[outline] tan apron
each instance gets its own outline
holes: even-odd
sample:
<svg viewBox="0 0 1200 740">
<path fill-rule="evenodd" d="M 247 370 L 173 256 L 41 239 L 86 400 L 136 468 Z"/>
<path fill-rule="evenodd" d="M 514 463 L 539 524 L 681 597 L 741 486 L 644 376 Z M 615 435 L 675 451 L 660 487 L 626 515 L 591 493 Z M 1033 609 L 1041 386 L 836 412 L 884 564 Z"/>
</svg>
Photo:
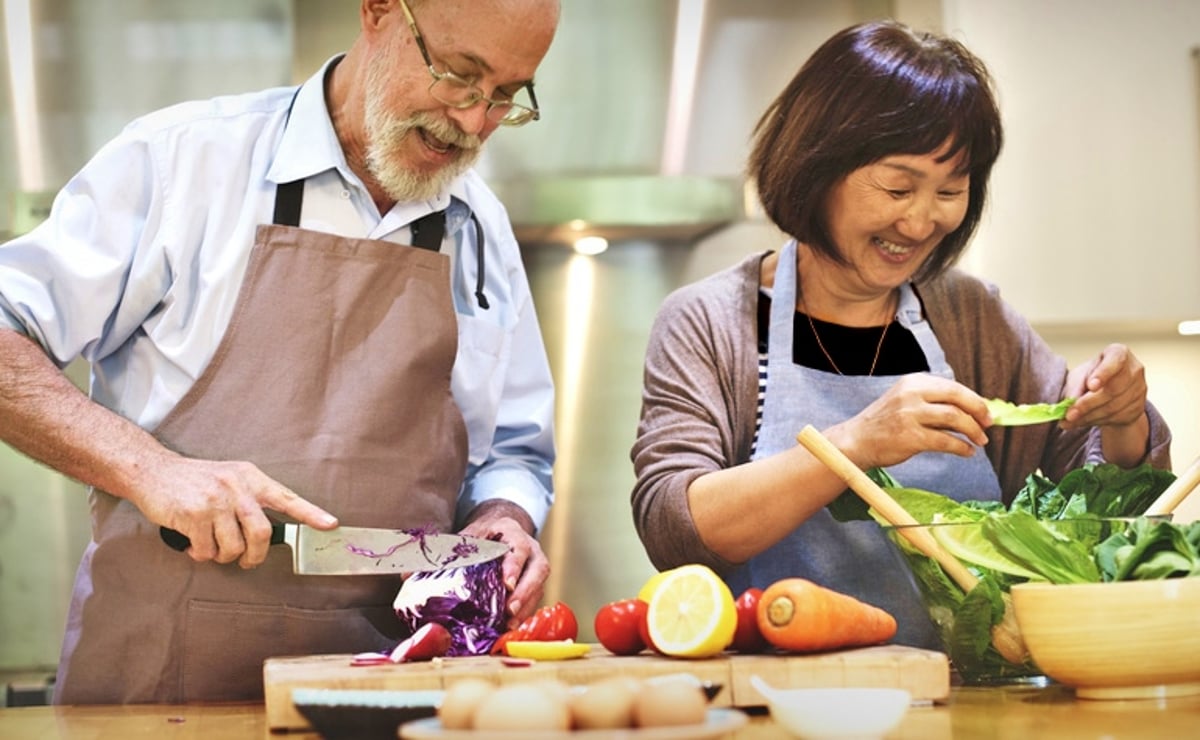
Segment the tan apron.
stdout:
<svg viewBox="0 0 1200 740">
<path fill-rule="evenodd" d="M 456 318 L 450 293 L 449 258 L 436 252 L 377 240 L 343 238 L 279 223 L 298 224 L 303 182 L 279 186 L 275 225 L 260 226 L 231 321 L 210 365 L 154 433 L 166 446 L 195 458 L 249 460 L 278 481 L 337 516 L 344 525 L 409 528 L 431 525 L 450 530 L 467 460 L 466 426 L 451 394 L 450 380 L 457 349 Z M 263 697 L 262 662 L 270 656 L 379 650 L 395 643 L 398 624 L 390 606 L 401 582 L 395 576 L 296 576 L 287 547 L 272 547 L 265 564 L 248 572 L 234 564 L 198 563 L 162 544 L 158 530 L 133 505 L 102 492 L 92 493 L 93 537 L 78 572 L 56 688 L 56 703 L 120 703 L 255 700 Z"/>
</svg>

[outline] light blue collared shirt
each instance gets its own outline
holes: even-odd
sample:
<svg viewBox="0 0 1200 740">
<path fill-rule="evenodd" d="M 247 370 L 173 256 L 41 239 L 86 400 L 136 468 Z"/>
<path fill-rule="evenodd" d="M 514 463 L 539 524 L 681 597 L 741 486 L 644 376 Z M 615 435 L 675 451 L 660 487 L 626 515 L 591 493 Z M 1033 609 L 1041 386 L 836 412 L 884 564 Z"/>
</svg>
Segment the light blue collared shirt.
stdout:
<svg viewBox="0 0 1200 740">
<path fill-rule="evenodd" d="M 62 368 L 79 356 L 91 362 L 91 398 L 147 429 L 153 429 L 188 391 L 210 361 L 230 319 L 258 225 L 272 222 L 276 183 L 306 179 L 301 227 L 347 236 L 409 243 L 409 223 L 435 210 L 448 208 L 443 252 L 449 256 L 459 338 L 451 386 L 469 432 L 469 467 L 459 502 L 459 517 L 487 498 L 507 498 L 526 510 L 540 530 L 552 501 L 554 387 L 528 283 L 505 209 L 473 170 L 432 201 L 399 203 L 382 216 L 359 178 L 348 167 L 325 106 L 322 81 L 336 56 L 298 90 L 292 87 L 180 104 L 138 118 L 100 150 L 57 196 L 47 221 L 31 232 L 0 246 L 0 323 L 36 340 Z M 489 309 L 480 309 L 474 294 L 478 267 L 472 212 L 485 232 L 484 287 Z"/>
</svg>

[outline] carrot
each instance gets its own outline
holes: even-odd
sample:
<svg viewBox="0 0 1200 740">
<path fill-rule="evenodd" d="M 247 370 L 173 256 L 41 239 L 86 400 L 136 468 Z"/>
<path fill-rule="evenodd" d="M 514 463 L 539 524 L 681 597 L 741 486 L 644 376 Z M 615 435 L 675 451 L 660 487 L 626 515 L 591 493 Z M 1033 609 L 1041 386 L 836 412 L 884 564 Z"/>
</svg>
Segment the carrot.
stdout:
<svg viewBox="0 0 1200 740">
<path fill-rule="evenodd" d="M 875 644 L 887 641 L 896 634 L 897 626 L 895 618 L 884 610 L 847 595 L 821 586 L 802 578 L 785 578 L 770 585 L 761 595 L 756 616 L 758 625 L 764 637 L 775 647 L 795 652 L 809 652 Z"/>
</svg>

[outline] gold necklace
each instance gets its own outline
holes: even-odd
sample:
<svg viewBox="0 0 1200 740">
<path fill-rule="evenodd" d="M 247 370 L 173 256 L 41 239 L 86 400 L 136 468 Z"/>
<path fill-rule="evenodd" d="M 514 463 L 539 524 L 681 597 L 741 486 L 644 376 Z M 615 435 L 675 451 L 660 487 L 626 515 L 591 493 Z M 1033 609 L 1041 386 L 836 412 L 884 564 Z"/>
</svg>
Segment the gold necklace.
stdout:
<svg viewBox="0 0 1200 740">
<path fill-rule="evenodd" d="M 831 366 L 839 375 L 844 376 L 844 374 L 837 365 L 823 344 L 817 331 L 811 315 L 808 311 L 803 296 L 801 296 L 801 310 L 804 312 L 817 345 Z M 873 377 L 881 352 L 882 346 L 888 330 L 894 318 L 894 311 L 890 311 L 882 332 L 867 377 Z M 889 309 L 892 302 L 889 302 Z"/>
</svg>

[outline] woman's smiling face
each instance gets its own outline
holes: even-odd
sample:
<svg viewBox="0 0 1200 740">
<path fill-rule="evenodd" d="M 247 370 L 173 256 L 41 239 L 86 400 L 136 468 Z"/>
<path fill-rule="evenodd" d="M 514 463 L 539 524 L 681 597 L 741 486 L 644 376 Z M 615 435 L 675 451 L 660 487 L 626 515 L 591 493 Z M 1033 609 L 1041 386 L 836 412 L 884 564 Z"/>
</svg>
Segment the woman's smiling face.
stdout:
<svg viewBox="0 0 1200 740">
<path fill-rule="evenodd" d="M 853 171 L 834 187 L 827 202 L 828 228 L 834 244 L 849 263 L 848 269 L 867 290 L 890 290 L 909 280 L 946 236 L 962 223 L 968 206 L 970 177 L 963 169 L 963 154 L 938 162 L 944 149 L 925 155 L 902 154 L 892 155 Z"/>
</svg>

